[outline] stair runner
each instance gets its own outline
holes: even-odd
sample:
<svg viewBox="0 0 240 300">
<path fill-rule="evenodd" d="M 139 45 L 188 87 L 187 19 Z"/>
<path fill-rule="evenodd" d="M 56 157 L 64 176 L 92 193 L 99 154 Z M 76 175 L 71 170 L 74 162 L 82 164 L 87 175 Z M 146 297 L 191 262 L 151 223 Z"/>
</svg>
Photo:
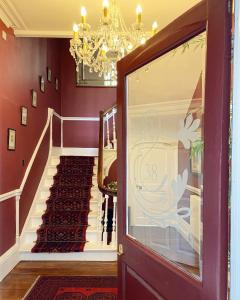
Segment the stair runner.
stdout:
<svg viewBox="0 0 240 300">
<path fill-rule="evenodd" d="M 46 211 L 42 217 L 43 222 L 37 232 L 37 240 L 35 245 L 32 249 L 32 252 L 57 252 L 61 253 L 68 252 L 82 252 L 86 242 L 86 232 L 88 225 L 88 215 L 90 208 L 90 203 L 94 158 L 90 157 L 62 156 L 60 158 L 60 163 L 57 167 L 57 173 L 54 177 L 54 183 L 50 190 L 50 196 L 46 203 L 47 203 L 47 207 Z"/>
</svg>

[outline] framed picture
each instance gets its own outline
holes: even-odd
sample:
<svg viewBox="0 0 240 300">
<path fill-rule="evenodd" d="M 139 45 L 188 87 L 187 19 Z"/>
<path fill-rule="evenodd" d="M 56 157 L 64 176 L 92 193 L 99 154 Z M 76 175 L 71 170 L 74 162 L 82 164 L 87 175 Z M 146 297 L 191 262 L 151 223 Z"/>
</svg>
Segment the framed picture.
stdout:
<svg viewBox="0 0 240 300">
<path fill-rule="evenodd" d="M 36 108 L 37 106 L 37 92 L 34 90 L 32 90 L 32 106 Z"/>
<path fill-rule="evenodd" d="M 55 78 L 55 88 L 57 92 L 59 89 L 59 82 L 58 78 Z"/>
<path fill-rule="evenodd" d="M 15 151 L 16 147 L 16 130 L 11 128 L 8 128 L 8 135 L 7 146 L 8 150 L 13 151 Z"/>
<path fill-rule="evenodd" d="M 47 79 L 50 83 L 52 80 L 52 72 L 50 68 L 48 66 L 47 71 Z"/>
<path fill-rule="evenodd" d="M 83 64 L 79 64 L 79 69 L 76 73 L 76 85 L 80 87 L 86 86 L 87 87 L 116 87 L 117 85 L 117 81 L 111 79 L 111 76 L 108 76 L 108 78 L 105 78 L 104 75 L 101 77 L 99 77 L 99 74 L 90 70 L 90 68 L 82 63 Z"/>
<path fill-rule="evenodd" d="M 40 76 L 40 91 L 44 93 L 45 91 L 45 81 L 43 76 Z"/>
<path fill-rule="evenodd" d="M 27 124 L 28 112 L 28 108 L 23 106 L 21 108 L 21 125 L 22 125 L 26 126 Z"/>
</svg>

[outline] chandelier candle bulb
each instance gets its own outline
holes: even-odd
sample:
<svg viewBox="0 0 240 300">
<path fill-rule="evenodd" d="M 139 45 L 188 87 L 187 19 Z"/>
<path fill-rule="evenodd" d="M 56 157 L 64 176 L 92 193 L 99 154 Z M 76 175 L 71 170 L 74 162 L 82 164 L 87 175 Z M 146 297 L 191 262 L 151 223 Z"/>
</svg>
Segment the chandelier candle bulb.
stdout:
<svg viewBox="0 0 240 300">
<path fill-rule="evenodd" d="M 137 19 L 137 23 L 140 24 L 141 24 L 142 20 L 142 9 L 141 5 L 138 5 L 136 9 Z"/>
<path fill-rule="evenodd" d="M 87 11 L 85 7 L 82 7 L 81 10 L 81 18 L 82 24 L 85 24 L 86 22 Z"/>
<path fill-rule="evenodd" d="M 155 21 L 152 26 L 152 34 L 155 35 L 157 33 L 158 29 L 158 23 Z"/>
<path fill-rule="evenodd" d="M 104 18 L 107 18 L 108 16 L 109 2 L 108 0 L 104 0 L 103 3 L 103 8 Z"/>
<path fill-rule="evenodd" d="M 77 40 L 78 38 L 78 33 L 79 29 L 77 24 L 74 24 L 73 27 L 73 36 L 74 40 Z"/>
</svg>

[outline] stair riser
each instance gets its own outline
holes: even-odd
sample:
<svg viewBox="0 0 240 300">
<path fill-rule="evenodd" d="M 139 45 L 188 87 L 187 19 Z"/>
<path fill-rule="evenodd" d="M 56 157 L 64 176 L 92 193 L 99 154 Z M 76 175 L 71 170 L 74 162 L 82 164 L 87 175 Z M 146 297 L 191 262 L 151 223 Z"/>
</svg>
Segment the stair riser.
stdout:
<svg viewBox="0 0 240 300">
<path fill-rule="evenodd" d="M 116 251 L 112 250 L 114 251 L 96 251 L 92 252 L 70 253 L 36 253 L 24 252 L 20 253 L 20 260 L 23 261 L 104 261 L 117 261 L 117 255 Z"/>
<path fill-rule="evenodd" d="M 42 223 L 42 217 L 32 217 L 31 220 L 30 224 L 30 228 L 38 228 Z M 88 218 L 88 224 L 93 227 L 96 227 L 98 222 L 97 218 L 95 216 L 91 216 L 91 214 Z"/>
<path fill-rule="evenodd" d="M 37 239 L 37 233 L 35 232 L 26 232 L 22 241 L 20 242 L 23 244 L 33 244 Z M 86 239 L 89 243 L 90 242 L 96 243 L 98 240 L 98 233 L 96 232 L 88 232 L 87 230 L 86 235 Z"/>
<path fill-rule="evenodd" d="M 45 211 L 47 208 L 46 200 L 44 200 L 36 204 L 35 213 L 36 215 L 40 214 L 42 215 Z M 91 203 L 90 201 L 90 210 L 94 212 L 96 212 L 98 209 L 98 203 L 96 202 Z"/>
</svg>

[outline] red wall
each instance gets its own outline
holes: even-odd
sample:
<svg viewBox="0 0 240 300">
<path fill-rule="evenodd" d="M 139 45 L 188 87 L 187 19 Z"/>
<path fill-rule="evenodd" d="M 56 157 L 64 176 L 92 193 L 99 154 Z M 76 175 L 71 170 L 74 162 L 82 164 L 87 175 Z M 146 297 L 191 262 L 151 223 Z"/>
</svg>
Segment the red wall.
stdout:
<svg viewBox="0 0 240 300">
<path fill-rule="evenodd" d="M 49 150 L 50 130 L 48 129 L 42 142 L 31 169 L 31 170 L 28 177 L 22 192 L 19 205 L 19 224 L 20 234 L 21 232 L 25 222 L 33 200 L 39 184 L 41 178 L 47 161 Z"/>
<path fill-rule="evenodd" d="M 11 30 L 7 29 L 0 19 L 0 33 L 4 29 L 7 33 L 7 41 L 3 40 L 0 34 L 0 72 L 1 76 L 0 85 L 0 185 L 0 194 L 8 192 L 19 188 L 26 170 L 28 164 L 47 120 L 47 111 L 48 107 L 54 108 L 59 113 L 61 113 L 61 102 L 60 91 L 55 91 L 55 77 L 60 78 L 60 51 L 59 53 L 60 40 L 54 39 L 15 38 Z M 15 241 L 15 206 L 14 199 L 10 199 L 0 203 L 0 255 L 11 247 Z M 23 195 L 20 201 L 20 218 L 21 226 L 23 224 L 31 204 L 33 194 L 41 176 L 40 172 L 44 166 L 46 155 L 46 148 L 47 144 L 41 158 L 38 158 L 34 164 L 33 172 L 37 170 L 34 174 L 34 181 L 26 185 Z M 16 129 L 16 151 L 7 151 L 7 129 L 12 128 Z M 20 106 L 28 106 L 28 125 L 24 126 L 20 125 Z M 34 109 L 31 105 L 31 90 L 34 89 L 38 92 L 38 107 Z M 45 79 L 45 93 L 41 93 L 39 89 L 39 75 L 43 75 Z M 48 66 L 52 69 L 52 83 L 46 81 L 46 70 Z M 55 138 L 56 143 L 60 138 Z"/>
<path fill-rule="evenodd" d="M 15 198 L 12 198 L 0 203 L 0 256 L 7 251 L 10 247 L 14 245 L 16 240 L 16 225 L 15 219 L 16 221 L 15 212 L 15 207 L 16 201 L 15 203 Z"/>
<path fill-rule="evenodd" d="M 41 133 L 46 122 L 47 114 L 47 108 L 51 107 L 60 113 L 60 91 L 55 91 L 54 82 L 50 83 L 46 81 L 46 92 L 42 94 L 39 90 L 39 76 L 42 75 L 46 78 L 46 70 L 47 66 L 52 68 L 53 77 L 60 77 L 59 52 L 58 54 L 59 44 L 59 40 L 23 38 L 15 38 L 12 33 L 8 30 L 7 42 L 0 38 L 0 72 L 1 76 L 0 85 L 0 148 L 1 152 L 0 173 L 0 194 L 19 188 L 27 166 Z M 11 127 L 17 130 L 16 143 L 16 151 L 7 151 L 7 128 Z M 20 105 L 28 106 L 28 126 L 24 126 L 20 125 Z M 31 89 L 35 89 L 38 93 L 38 107 L 34 109 L 31 105 Z M 2 23 L 0 23 L 0 29 L 6 29 Z M 22 160 L 25 160 L 25 165 L 22 167 Z"/>
<path fill-rule="evenodd" d="M 66 117 L 99 117 L 99 111 L 108 109 L 116 103 L 116 88 L 98 88 L 76 87 L 76 82 L 75 63 L 69 51 L 69 40 L 67 39 L 62 40 L 61 55 L 61 84 L 62 106 L 62 115 Z M 98 122 L 93 121 L 73 122 L 66 121 L 64 124 L 64 147 L 78 147 L 93 148 L 98 147 Z"/>
</svg>

